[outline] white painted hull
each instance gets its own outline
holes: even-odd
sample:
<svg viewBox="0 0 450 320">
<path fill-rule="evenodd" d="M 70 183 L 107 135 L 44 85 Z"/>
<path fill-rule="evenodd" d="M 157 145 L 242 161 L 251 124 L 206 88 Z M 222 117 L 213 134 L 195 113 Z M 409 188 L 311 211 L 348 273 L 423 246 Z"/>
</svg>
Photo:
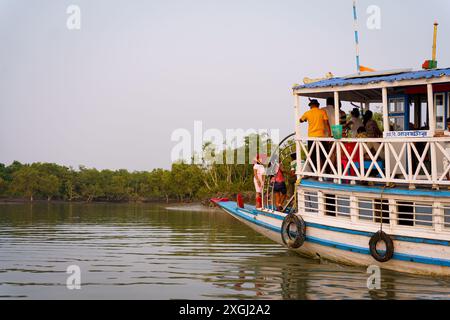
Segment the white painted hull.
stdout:
<svg viewBox="0 0 450 320">
<path fill-rule="evenodd" d="M 366 253 L 352 252 L 348 248 L 364 248 L 368 250 L 370 238 L 363 235 L 342 233 L 308 226 L 307 229 L 307 240 L 301 248 L 294 250 L 302 255 L 318 258 L 318 257 L 343 264 L 367 267 L 372 265 L 376 265 L 384 269 L 405 273 L 436 276 L 450 276 L 450 267 L 445 265 L 446 261 L 450 262 L 450 246 L 437 245 L 399 241 L 394 240 L 395 254 L 398 258 L 389 261 L 385 263 L 377 262 L 370 254 Z M 274 218 L 261 214 L 254 214 L 248 210 L 242 210 L 235 212 L 221 206 L 224 210 L 243 223 L 247 225 L 257 232 L 274 241 L 284 246 L 281 236 L 281 232 L 274 229 L 281 229 L 282 220 Z M 422 256 L 427 263 L 420 263 L 413 261 L 408 261 L 408 257 L 416 257 L 420 258 Z M 434 259 L 442 265 L 433 264 Z M 324 241 L 326 245 L 319 243 Z M 336 247 L 330 244 L 336 243 Z M 342 249 L 341 245 L 347 248 Z M 315 239 L 319 239 L 316 244 Z M 310 221 L 305 220 L 306 224 Z"/>
</svg>

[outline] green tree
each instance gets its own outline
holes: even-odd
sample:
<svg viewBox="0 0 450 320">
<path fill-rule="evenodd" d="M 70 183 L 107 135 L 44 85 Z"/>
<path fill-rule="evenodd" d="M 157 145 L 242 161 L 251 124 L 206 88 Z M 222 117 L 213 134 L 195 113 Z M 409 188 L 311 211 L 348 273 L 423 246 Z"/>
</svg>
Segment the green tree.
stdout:
<svg viewBox="0 0 450 320">
<path fill-rule="evenodd" d="M 88 202 L 92 201 L 103 196 L 104 196 L 104 190 L 102 182 L 102 175 L 97 169 L 88 169 L 84 167 L 80 167 L 79 178 L 79 191 L 82 197 Z"/>
<path fill-rule="evenodd" d="M 0 196 L 3 196 L 5 192 L 6 188 L 6 182 L 1 176 L 0 179 Z"/>
<path fill-rule="evenodd" d="M 13 193 L 18 195 L 28 197 L 32 201 L 34 200 L 34 196 L 39 192 L 40 182 L 41 184 L 41 178 L 40 174 L 38 170 L 29 166 L 25 166 L 16 171 L 13 173 L 12 190 Z"/>
<path fill-rule="evenodd" d="M 48 202 L 49 201 L 54 197 L 60 195 L 60 181 L 56 176 L 52 175 L 42 175 L 41 173 L 39 180 L 39 185 L 38 190 L 40 194 L 47 198 Z"/>
<path fill-rule="evenodd" d="M 77 193 L 78 181 L 78 173 L 71 168 L 66 168 L 68 169 L 63 172 L 61 179 L 62 198 L 65 200 L 72 201 L 80 197 L 81 196 Z"/>
</svg>

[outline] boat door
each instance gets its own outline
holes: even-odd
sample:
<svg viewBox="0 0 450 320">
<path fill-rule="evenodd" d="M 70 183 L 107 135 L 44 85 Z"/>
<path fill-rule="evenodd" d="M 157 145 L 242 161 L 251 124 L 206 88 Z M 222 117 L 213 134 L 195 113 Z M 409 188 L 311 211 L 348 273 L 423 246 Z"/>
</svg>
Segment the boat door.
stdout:
<svg viewBox="0 0 450 320">
<path fill-rule="evenodd" d="M 401 95 L 399 96 L 394 96 L 389 99 L 389 113 L 388 118 L 389 116 L 390 131 L 394 131 L 396 132 L 409 130 L 409 110 L 406 106 L 408 102 L 408 95 Z"/>
</svg>

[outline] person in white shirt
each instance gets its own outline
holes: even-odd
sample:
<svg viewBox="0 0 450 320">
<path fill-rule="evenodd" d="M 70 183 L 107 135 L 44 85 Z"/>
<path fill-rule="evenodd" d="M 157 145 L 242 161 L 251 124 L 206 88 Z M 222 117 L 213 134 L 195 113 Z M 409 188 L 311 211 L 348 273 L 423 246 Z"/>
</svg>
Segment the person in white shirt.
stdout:
<svg viewBox="0 0 450 320">
<path fill-rule="evenodd" d="M 334 98 L 328 98 L 327 101 L 327 106 L 322 109 L 327 113 L 327 115 L 330 127 L 331 129 L 335 124 L 336 126 L 335 119 L 335 103 Z M 341 105 L 340 103 L 339 110 L 340 108 L 339 114 L 340 112 L 340 123 L 341 125 L 345 125 L 347 116 L 345 112 L 341 110 Z M 328 131 L 327 127 L 326 129 L 326 135 L 327 137 L 332 135 L 332 133 Z"/>
<path fill-rule="evenodd" d="M 254 187 L 255 185 L 257 204 L 256 209 L 261 209 L 262 207 L 262 191 L 264 186 L 265 176 L 265 168 L 263 164 L 262 163 L 260 156 L 257 156 L 254 162 L 253 170 L 254 172 Z"/>
<path fill-rule="evenodd" d="M 361 115 L 359 110 L 358 108 L 354 108 L 351 113 L 351 119 L 346 125 L 347 128 L 350 128 L 350 132 L 351 138 L 356 138 L 358 135 L 358 130 L 362 127 L 364 127 L 364 124 L 360 116 Z"/>
</svg>

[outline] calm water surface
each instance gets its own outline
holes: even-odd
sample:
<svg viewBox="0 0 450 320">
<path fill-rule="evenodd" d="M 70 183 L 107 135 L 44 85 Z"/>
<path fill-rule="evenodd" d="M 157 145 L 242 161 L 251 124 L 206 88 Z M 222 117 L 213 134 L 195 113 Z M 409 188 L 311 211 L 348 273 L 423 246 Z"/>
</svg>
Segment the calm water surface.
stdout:
<svg viewBox="0 0 450 320">
<path fill-rule="evenodd" d="M 0 298 L 79 299 L 265 299 L 420 299 L 450 299 L 450 279 L 418 277 L 383 271 L 382 290 L 370 293 L 366 286 L 367 276 L 364 269 L 343 266 L 332 263 L 302 258 L 265 239 L 221 211 L 195 211 L 189 208 L 173 211 L 156 205 L 88 204 L 0 204 Z M 66 285 L 67 275 L 66 270 L 69 265 L 78 265 L 81 269 L 82 290 L 67 290 Z"/>
</svg>

